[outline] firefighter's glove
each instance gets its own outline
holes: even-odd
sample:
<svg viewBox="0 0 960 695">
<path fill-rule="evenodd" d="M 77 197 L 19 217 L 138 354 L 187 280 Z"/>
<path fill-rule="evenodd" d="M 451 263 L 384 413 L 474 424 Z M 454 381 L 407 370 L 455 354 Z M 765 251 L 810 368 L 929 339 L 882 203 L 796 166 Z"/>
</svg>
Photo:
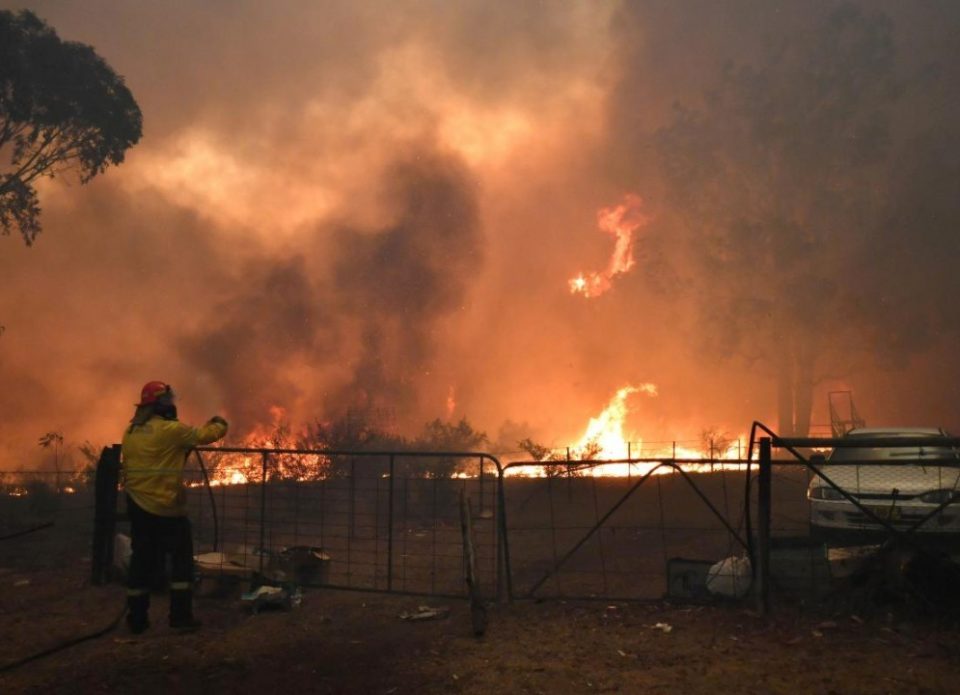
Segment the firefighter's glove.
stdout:
<svg viewBox="0 0 960 695">
<path fill-rule="evenodd" d="M 228 425 L 227 421 L 223 417 L 216 415 L 209 419 L 211 423 L 217 423 L 227 427 Z"/>
</svg>

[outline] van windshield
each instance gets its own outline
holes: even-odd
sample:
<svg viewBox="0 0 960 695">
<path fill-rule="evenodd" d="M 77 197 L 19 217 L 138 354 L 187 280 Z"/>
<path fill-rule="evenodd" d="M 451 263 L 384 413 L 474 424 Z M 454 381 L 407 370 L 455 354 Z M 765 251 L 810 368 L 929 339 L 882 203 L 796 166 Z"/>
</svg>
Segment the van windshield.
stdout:
<svg viewBox="0 0 960 695">
<path fill-rule="evenodd" d="M 847 447 L 834 449 L 829 458 L 830 463 L 845 462 L 890 461 L 900 460 L 906 463 L 925 463 L 931 461 L 960 459 L 960 452 L 949 447 L 933 446 L 918 447 Z"/>
</svg>

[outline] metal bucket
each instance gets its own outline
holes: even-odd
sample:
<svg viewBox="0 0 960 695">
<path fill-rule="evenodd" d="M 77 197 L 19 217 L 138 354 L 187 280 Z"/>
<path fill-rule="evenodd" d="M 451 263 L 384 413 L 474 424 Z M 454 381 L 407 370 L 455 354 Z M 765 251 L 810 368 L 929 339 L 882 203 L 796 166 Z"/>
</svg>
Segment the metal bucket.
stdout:
<svg viewBox="0 0 960 695">
<path fill-rule="evenodd" d="M 332 560 L 331 556 L 318 547 L 302 546 L 294 546 L 283 550 L 280 554 L 282 562 L 289 577 L 296 583 L 303 586 L 323 586 L 329 582 L 330 565 Z"/>
</svg>

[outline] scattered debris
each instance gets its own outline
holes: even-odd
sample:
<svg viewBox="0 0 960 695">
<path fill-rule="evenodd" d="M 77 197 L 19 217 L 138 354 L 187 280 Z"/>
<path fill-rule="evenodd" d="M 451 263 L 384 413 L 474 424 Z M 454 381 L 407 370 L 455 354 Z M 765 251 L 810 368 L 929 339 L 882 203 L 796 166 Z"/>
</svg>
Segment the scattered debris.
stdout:
<svg viewBox="0 0 960 695">
<path fill-rule="evenodd" d="M 415 611 L 405 611 L 398 616 L 401 620 L 412 621 L 432 620 L 446 618 L 449 614 L 451 610 L 447 607 L 440 607 L 434 608 L 424 605 L 419 605 Z"/>
<path fill-rule="evenodd" d="M 194 556 L 195 565 L 200 575 L 228 575 L 248 578 L 255 568 L 246 562 L 244 556 L 219 552 L 209 552 Z"/>
<path fill-rule="evenodd" d="M 15 581 L 13 584 L 14 587 L 20 587 L 27 586 L 31 584 L 31 581 L 28 579 L 22 579 Z"/>
<path fill-rule="evenodd" d="M 254 614 L 265 608 L 278 608 L 288 610 L 299 607 L 302 602 L 302 593 L 299 587 L 291 586 L 275 586 L 263 585 L 254 590 L 241 595 L 241 601 L 248 606 Z"/>
<path fill-rule="evenodd" d="M 827 559 L 829 564 L 831 576 L 835 579 L 848 577 L 857 572 L 868 558 L 879 550 L 880 545 L 868 545 L 864 546 L 836 547 L 827 548 Z"/>
<path fill-rule="evenodd" d="M 198 584 L 196 588 L 199 595 L 204 596 L 227 597 L 235 597 L 242 593 L 242 584 L 253 578 L 255 572 L 254 568 L 243 563 L 243 557 L 221 552 L 210 552 L 195 556 L 195 566 L 197 573 Z"/>
<path fill-rule="evenodd" d="M 668 633 L 672 632 L 673 628 L 670 624 L 662 622 L 655 623 L 657 624 L 647 626 L 651 629 L 658 630 L 663 632 Z"/>
</svg>

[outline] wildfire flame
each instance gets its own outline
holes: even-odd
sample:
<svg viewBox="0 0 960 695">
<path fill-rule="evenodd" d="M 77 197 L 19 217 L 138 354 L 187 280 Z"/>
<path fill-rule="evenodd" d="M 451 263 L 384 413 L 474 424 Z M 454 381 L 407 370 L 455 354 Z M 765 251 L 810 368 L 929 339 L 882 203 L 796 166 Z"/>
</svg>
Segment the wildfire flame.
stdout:
<svg viewBox="0 0 960 695">
<path fill-rule="evenodd" d="M 208 471 L 210 486 L 233 485 L 240 485 L 259 482 L 263 479 L 264 471 L 263 459 L 257 455 L 233 455 L 221 459 L 213 469 Z M 261 449 L 281 449 L 295 447 L 296 443 L 290 435 L 287 423 L 287 411 L 280 406 L 274 405 L 269 408 L 272 423 L 258 425 L 244 439 L 242 447 Z M 305 457 L 289 455 L 276 455 L 269 458 L 270 468 L 268 475 L 278 475 L 285 479 L 299 479 L 303 477 L 303 468 L 312 466 L 321 467 L 327 462 L 327 458 L 320 455 Z M 191 486 L 198 486 L 203 483 L 195 482 Z"/>
<path fill-rule="evenodd" d="M 633 235 L 636 230 L 648 223 L 649 218 L 640 211 L 643 201 L 637 194 L 627 194 L 621 204 L 600 209 L 597 214 L 598 228 L 616 238 L 614 250 L 606 269 L 600 272 L 580 273 L 568 281 L 570 291 L 574 294 L 581 294 L 589 299 L 599 296 L 611 288 L 613 278 L 617 275 L 629 271 L 635 264 L 633 253 Z"/>
<path fill-rule="evenodd" d="M 658 396 L 657 387 L 650 382 L 637 386 L 627 386 L 618 390 L 603 411 L 596 418 L 591 418 L 584 434 L 578 442 L 574 445 L 573 449 L 580 452 L 596 449 L 596 453 L 610 459 L 629 458 L 629 439 L 624 433 L 624 421 L 628 413 L 627 398 L 636 393 L 644 393 L 652 398 Z"/>
<path fill-rule="evenodd" d="M 601 412 L 589 420 L 582 436 L 562 454 L 555 452 L 549 459 L 557 464 L 567 460 L 573 463 L 590 462 L 590 468 L 581 468 L 577 475 L 600 476 L 619 476 L 642 475 L 657 465 L 647 462 L 610 464 L 603 461 L 645 458 L 704 460 L 704 470 L 724 469 L 723 461 L 738 461 L 743 451 L 743 437 L 732 440 L 721 438 L 723 448 L 712 448 L 709 452 L 672 443 L 647 445 L 636 433 L 626 431 L 626 418 L 630 412 L 629 399 L 638 393 L 657 398 L 659 389 L 652 382 L 636 385 L 627 385 L 617 390 Z M 235 454 L 222 458 L 210 472 L 210 486 L 241 485 L 260 482 L 264 476 L 263 460 L 258 454 L 246 455 Z M 272 454 L 268 476 L 277 475 L 287 480 L 315 480 L 323 477 L 324 468 L 331 462 L 323 455 Z M 276 406 L 270 409 L 273 424 L 259 426 L 244 439 L 244 446 L 252 448 L 277 449 L 290 448 L 294 443 L 289 436 L 289 427 L 285 425 L 286 411 Z M 530 467 L 509 470 L 508 475 L 541 476 L 550 474 L 546 466 Z M 451 411 L 456 405 L 452 386 L 448 398 L 448 407 Z M 672 469 L 662 468 L 656 472 L 670 473 Z M 461 472 L 455 477 L 469 477 L 469 473 Z M 201 482 L 192 482 L 190 486 L 201 486 Z M 27 494 L 15 490 L 8 494 Z"/>
<path fill-rule="evenodd" d="M 703 460 L 703 464 L 683 464 L 688 469 L 716 471 L 732 465 L 736 469 L 743 452 L 744 437 L 733 439 L 718 439 L 716 449 L 712 443 L 709 451 L 680 445 L 676 442 L 656 442 L 647 445 L 637 434 L 625 432 L 625 420 L 629 413 L 628 398 L 638 392 L 652 397 L 658 396 L 657 387 L 649 382 L 638 386 L 625 386 L 617 391 L 600 414 L 590 419 L 582 438 L 566 449 L 565 455 L 554 453 L 549 459 L 558 463 L 566 461 L 572 464 L 591 462 L 587 468 L 580 467 L 577 474 L 596 477 L 622 477 L 644 474 L 657 467 L 657 463 L 644 462 L 630 463 L 604 463 L 611 460 L 650 458 L 690 460 Z M 546 467 L 524 467 L 507 472 L 512 475 L 537 477 L 550 474 Z M 667 474 L 674 472 L 672 468 L 657 468 L 656 473 Z"/>
</svg>

